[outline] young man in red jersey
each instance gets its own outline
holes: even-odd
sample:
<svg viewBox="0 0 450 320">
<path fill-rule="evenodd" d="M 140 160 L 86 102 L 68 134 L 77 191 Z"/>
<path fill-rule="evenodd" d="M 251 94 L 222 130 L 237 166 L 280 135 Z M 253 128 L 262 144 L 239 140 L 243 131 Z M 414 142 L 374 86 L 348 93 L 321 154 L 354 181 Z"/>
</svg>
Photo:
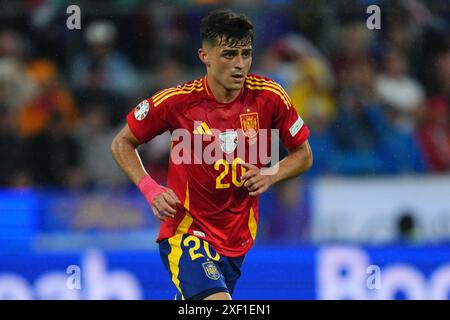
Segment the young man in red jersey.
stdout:
<svg viewBox="0 0 450 320">
<path fill-rule="evenodd" d="M 308 170 L 312 164 L 312 153 L 307 139 L 309 132 L 283 88 L 272 80 L 264 77 L 249 74 L 252 58 L 253 26 L 246 17 L 227 10 L 218 10 L 212 12 L 202 20 L 200 29 L 202 46 L 198 51 L 199 58 L 206 65 L 206 77 L 185 84 L 164 90 L 143 101 L 127 115 L 127 123 L 112 143 L 112 153 L 119 166 L 138 187 L 149 203 L 155 215 L 161 222 L 158 240 L 161 257 L 178 291 L 177 297 L 183 299 L 207 299 L 226 300 L 231 298 L 245 255 L 253 244 L 256 235 L 258 216 L 258 196 L 276 182 L 296 176 Z M 158 185 L 143 168 L 136 147 L 169 130 L 172 134 L 172 144 L 167 187 Z M 263 167 L 268 163 L 253 155 L 274 141 L 266 133 L 272 129 L 277 130 L 281 140 L 289 151 L 288 155 L 269 171 Z"/>
</svg>

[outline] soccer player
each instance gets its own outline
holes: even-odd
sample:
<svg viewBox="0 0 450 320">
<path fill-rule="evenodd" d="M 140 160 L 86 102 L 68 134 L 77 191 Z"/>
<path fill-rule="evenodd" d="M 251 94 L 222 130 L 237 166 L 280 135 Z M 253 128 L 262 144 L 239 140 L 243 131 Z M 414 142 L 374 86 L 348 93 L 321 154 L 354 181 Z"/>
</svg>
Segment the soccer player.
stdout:
<svg viewBox="0 0 450 320">
<path fill-rule="evenodd" d="M 215 10 L 201 21 L 201 47 L 197 54 L 206 67 L 206 75 L 202 78 L 176 87 L 163 90 L 143 101 L 126 116 L 127 123 L 112 142 L 112 153 L 119 166 L 138 187 L 149 203 L 155 216 L 161 221 L 160 230 L 157 240 L 163 262 L 178 290 L 177 299 L 201 299 L 230 300 L 245 256 L 252 246 L 257 232 L 258 212 L 258 196 L 276 182 L 296 176 L 308 170 L 312 164 L 312 153 L 307 139 L 309 132 L 283 88 L 269 78 L 249 74 L 252 59 L 253 25 L 246 17 L 228 10 Z M 169 130 L 172 134 L 172 144 L 167 183 L 167 187 L 158 185 L 144 169 L 136 150 L 138 146 Z M 269 135 L 262 136 L 263 131 L 277 128 L 280 139 L 289 152 L 272 171 L 265 169 L 261 160 L 250 162 L 250 151 L 272 141 Z M 243 158 L 236 155 L 240 149 L 245 151 Z"/>
</svg>

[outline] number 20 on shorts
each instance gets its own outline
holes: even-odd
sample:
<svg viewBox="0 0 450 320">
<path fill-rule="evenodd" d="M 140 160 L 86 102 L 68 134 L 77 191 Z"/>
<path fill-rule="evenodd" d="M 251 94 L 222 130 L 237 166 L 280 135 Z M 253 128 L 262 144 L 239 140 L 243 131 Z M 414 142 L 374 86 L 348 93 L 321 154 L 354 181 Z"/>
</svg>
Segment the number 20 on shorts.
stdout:
<svg viewBox="0 0 450 320">
<path fill-rule="evenodd" d="M 198 238 L 194 236 L 190 235 L 184 239 L 183 244 L 185 247 L 189 247 L 189 254 L 191 258 L 192 261 L 205 256 L 204 255 L 203 253 L 198 253 L 199 248 L 200 250 L 201 242 L 203 242 L 203 247 L 204 251 L 208 257 L 214 261 L 218 261 L 220 258 L 220 256 L 217 252 L 213 257 L 210 250 L 209 243 L 205 241 L 202 241 Z M 195 244 L 191 248 L 191 243 Z"/>
</svg>

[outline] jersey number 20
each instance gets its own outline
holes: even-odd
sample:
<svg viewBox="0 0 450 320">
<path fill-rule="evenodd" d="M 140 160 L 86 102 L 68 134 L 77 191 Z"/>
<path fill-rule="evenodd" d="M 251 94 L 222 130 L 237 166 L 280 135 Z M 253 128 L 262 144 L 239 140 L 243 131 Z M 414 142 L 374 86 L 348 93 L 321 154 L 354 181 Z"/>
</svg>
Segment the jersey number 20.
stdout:
<svg viewBox="0 0 450 320">
<path fill-rule="evenodd" d="M 223 183 L 222 181 L 228 174 L 230 165 L 225 159 L 221 159 L 215 162 L 214 167 L 216 171 L 220 171 L 222 166 L 224 169 L 216 179 L 216 189 L 223 189 L 230 188 L 230 183 Z M 232 183 L 237 187 L 241 187 L 244 183 L 244 181 L 238 180 L 237 175 L 237 164 L 245 162 L 241 158 L 237 158 L 232 162 L 231 167 Z M 247 170 L 241 166 L 241 172 L 243 176 Z"/>
</svg>

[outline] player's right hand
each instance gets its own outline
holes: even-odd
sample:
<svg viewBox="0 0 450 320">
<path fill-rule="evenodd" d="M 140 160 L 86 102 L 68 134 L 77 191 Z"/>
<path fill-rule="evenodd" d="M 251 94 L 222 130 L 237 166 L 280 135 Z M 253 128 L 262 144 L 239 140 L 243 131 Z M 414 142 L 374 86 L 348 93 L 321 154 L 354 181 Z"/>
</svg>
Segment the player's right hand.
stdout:
<svg viewBox="0 0 450 320">
<path fill-rule="evenodd" d="M 181 205 L 180 201 L 174 192 L 170 188 L 165 188 L 166 190 L 160 193 L 155 197 L 151 206 L 153 212 L 156 217 L 161 221 L 165 221 L 169 218 L 174 218 L 177 211 L 176 210 L 177 206 Z"/>
</svg>

